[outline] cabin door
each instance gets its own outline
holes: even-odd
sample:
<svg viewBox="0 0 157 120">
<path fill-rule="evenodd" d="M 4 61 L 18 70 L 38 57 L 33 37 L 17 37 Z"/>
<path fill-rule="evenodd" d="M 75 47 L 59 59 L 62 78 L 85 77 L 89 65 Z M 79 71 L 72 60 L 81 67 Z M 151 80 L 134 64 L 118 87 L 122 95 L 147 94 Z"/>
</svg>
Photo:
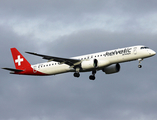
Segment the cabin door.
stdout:
<svg viewBox="0 0 157 120">
<path fill-rule="evenodd" d="M 137 53 L 137 47 L 134 47 L 133 50 L 134 55 L 138 54 Z"/>
</svg>

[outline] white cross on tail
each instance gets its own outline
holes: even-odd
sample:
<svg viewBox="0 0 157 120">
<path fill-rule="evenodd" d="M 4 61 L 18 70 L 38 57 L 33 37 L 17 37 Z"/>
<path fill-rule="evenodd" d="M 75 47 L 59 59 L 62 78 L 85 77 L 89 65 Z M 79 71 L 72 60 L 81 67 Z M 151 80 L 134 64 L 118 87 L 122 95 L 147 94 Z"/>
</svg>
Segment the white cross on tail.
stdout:
<svg viewBox="0 0 157 120">
<path fill-rule="evenodd" d="M 18 55 L 16 61 L 15 59 L 15 63 L 18 63 L 18 66 L 20 66 L 22 61 L 23 61 L 23 58 L 20 58 L 20 55 Z"/>
</svg>

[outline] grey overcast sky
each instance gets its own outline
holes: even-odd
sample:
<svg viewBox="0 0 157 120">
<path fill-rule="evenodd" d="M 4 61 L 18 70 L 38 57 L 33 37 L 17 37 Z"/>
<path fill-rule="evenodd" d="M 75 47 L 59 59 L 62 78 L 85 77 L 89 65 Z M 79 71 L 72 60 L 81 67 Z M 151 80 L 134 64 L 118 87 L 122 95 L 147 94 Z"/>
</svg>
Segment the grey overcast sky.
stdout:
<svg viewBox="0 0 157 120">
<path fill-rule="evenodd" d="M 11 47 L 16 47 L 26 58 L 31 64 L 46 62 L 39 57 L 28 55 L 24 51 L 29 51 L 56 56 L 69 57 L 108 50 L 135 45 L 144 45 L 148 46 L 157 52 L 157 0 L 81 0 L 10 0 L 0 0 L 0 54 L 1 58 L 0 67 L 10 67 L 14 68 L 14 66 L 10 50 Z M 107 75 L 101 71 L 97 72 L 95 81 L 90 81 L 88 78 L 91 73 L 82 73 L 79 79 L 73 77 L 73 73 L 69 73 L 53 76 L 43 77 L 10 75 L 8 71 L 0 69 L 0 120 L 157 120 L 157 68 L 156 66 L 157 56 L 146 59 L 142 62 L 143 68 L 138 70 L 138 61 L 135 61 L 121 64 L 121 71 L 115 74 Z"/>
</svg>

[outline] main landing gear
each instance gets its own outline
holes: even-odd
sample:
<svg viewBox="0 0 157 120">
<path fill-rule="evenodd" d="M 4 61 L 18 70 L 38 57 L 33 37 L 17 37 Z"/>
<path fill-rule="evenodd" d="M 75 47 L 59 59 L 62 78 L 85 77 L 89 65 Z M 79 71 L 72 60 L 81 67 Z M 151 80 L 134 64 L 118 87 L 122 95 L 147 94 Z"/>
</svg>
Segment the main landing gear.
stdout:
<svg viewBox="0 0 157 120">
<path fill-rule="evenodd" d="M 80 72 L 79 74 L 80 68 L 76 68 L 76 72 L 73 74 L 75 78 L 76 76 L 77 78 L 80 77 Z M 96 70 L 93 70 L 92 73 L 93 74 L 89 76 L 90 81 L 91 80 L 95 80 L 95 78 Z"/>
<path fill-rule="evenodd" d="M 76 72 L 73 74 L 75 78 L 76 76 L 77 78 L 80 77 L 80 72 L 79 74 L 80 68 L 76 68 Z"/>
<path fill-rule="evenodd" d="M 138 68 L 142 68 L 141 61 L 144 59 L 138 59 L 139 63 Z"/>
<path fill-rule="evenodd" d="M 79 72 L 76 72 L 73 74 L 75 78 L 76 76 L 77 78 L 80 77 L 80 73 Z"/>
<path fill-rule="evenodd" d="M 91 80 L 95 80 L 95 78 L 96 70 L 94 70 L 93 72 L 92 70 L 92 75 L 89 76 L 90 81 Z"/>
</svg>

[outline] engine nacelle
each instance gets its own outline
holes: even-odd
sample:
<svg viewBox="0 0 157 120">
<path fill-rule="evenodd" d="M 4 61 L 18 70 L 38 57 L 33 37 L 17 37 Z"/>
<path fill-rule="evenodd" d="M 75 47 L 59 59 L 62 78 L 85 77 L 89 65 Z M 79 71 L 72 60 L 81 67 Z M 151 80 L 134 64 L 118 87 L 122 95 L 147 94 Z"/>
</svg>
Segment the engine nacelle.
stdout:
<svg viewBox="0 0 157 120">
<path fill-rule="evenodd" d="M 100 60 L 98 61 L 97 59 L 97 66 L 98 68 L 102 68 L 111 64 L 110 63 L 108 60 Z"/>
<path fill-rule="evenodd" d="M 114 64 L 104 68 L 101 70 L 107 74 L 109 74 L 116 73 L 120 71 L 120 67 L 119 63 L 115 64 Z"/>
<path fill-rule="evenodd" d="M 96 62 L 93 60 L 89 60 L 87 61 L 83 61 L 81 64 L 82 69 L 84 70 L 93 69 L 91 68 L 96 68 L 97 66 L 97 62 Z"/>
<path fill-rule="evenodd" d="M 104 66 L 108 66 L 110 64 L 109 61 L 105 60 L 107 61 L 102 60 L 104 61 L 100 60 L 99 61 L 96 59 L 91 59 L 93 60 L 83 61 L 81 64 L 81 66 L 83 70 L 86 70 L 96 68 L 103 68 Z"/>
</svg>

